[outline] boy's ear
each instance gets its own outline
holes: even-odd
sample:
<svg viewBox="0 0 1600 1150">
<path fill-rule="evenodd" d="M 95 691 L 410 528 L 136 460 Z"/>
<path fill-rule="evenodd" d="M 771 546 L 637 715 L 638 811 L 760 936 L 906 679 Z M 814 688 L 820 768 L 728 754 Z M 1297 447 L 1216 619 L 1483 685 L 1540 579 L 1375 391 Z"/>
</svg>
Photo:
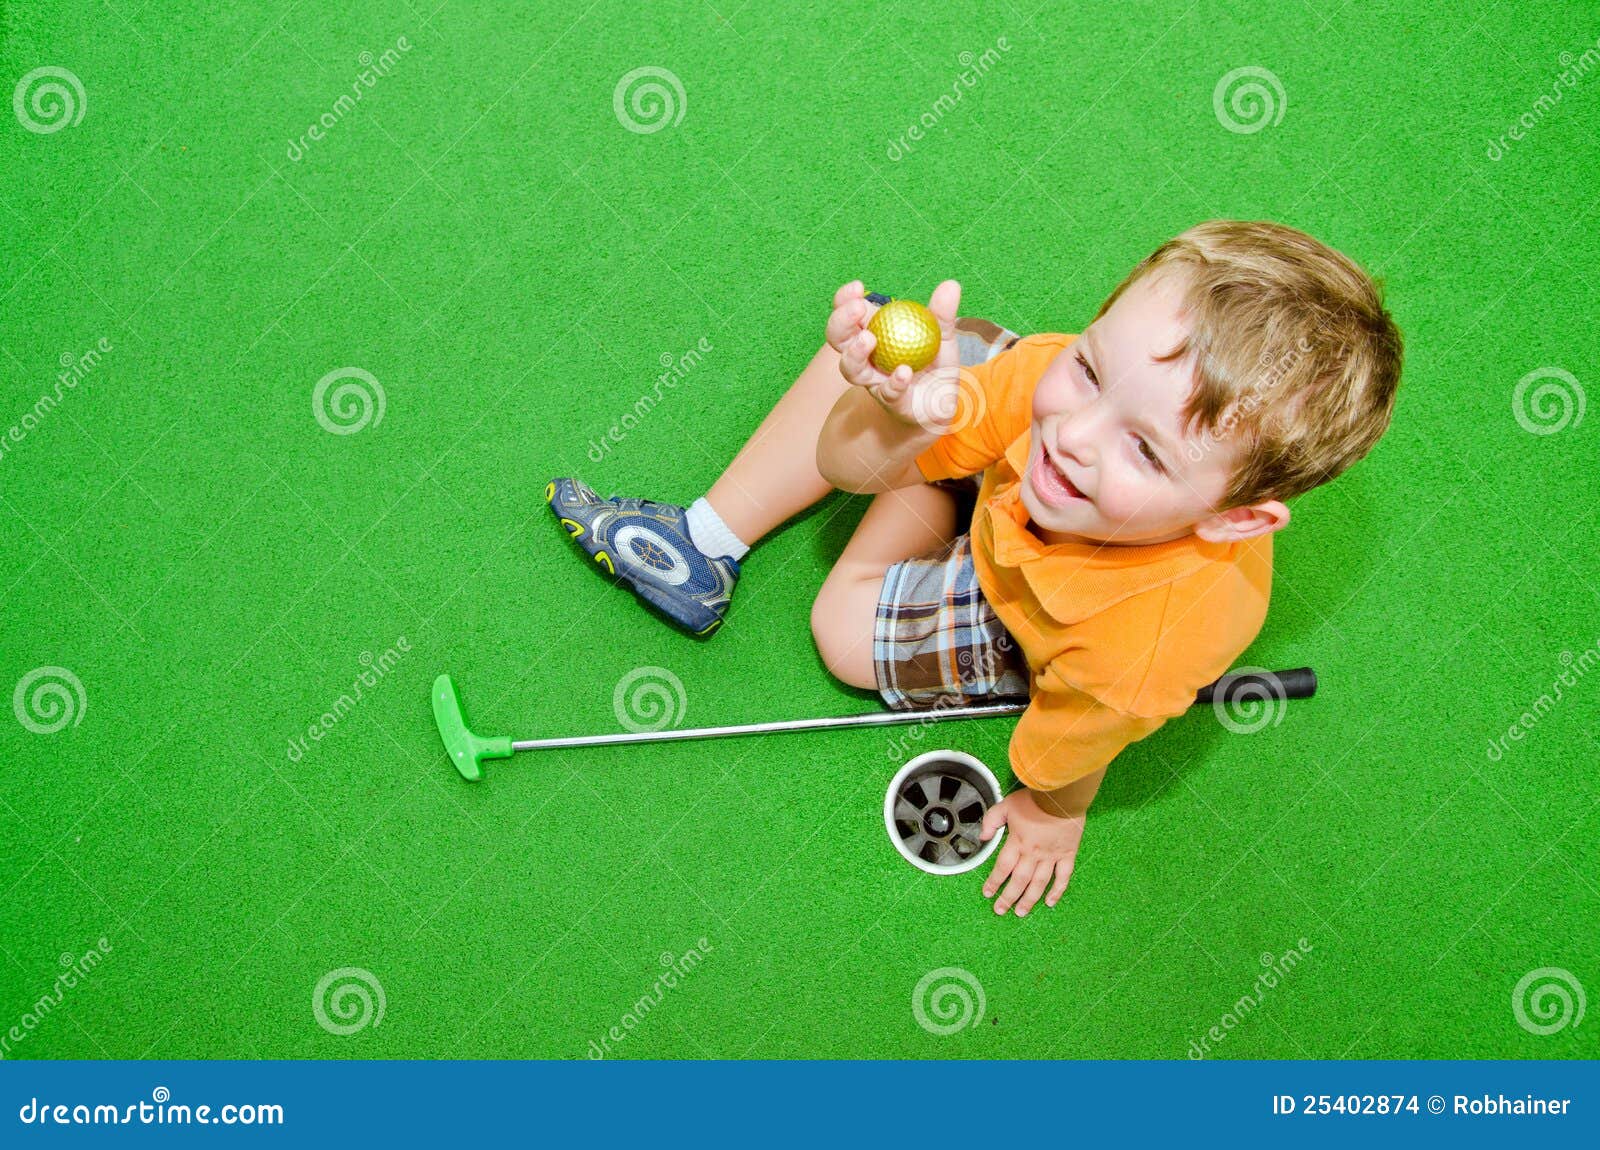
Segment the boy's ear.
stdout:
<svg viewBox="0 0 1600 1150">
<path fill-rule="evenodd" d="M 1231 543 L 1269 534 L 1287 526 L 1290 520 L 1290 510 L 1282 501 L 1269 500 L 1258 503 L 1229 509 L 1209 517 L 1196 525 L 1195 532 L 1202 540 L 1215 543 Z"/>
</svg>

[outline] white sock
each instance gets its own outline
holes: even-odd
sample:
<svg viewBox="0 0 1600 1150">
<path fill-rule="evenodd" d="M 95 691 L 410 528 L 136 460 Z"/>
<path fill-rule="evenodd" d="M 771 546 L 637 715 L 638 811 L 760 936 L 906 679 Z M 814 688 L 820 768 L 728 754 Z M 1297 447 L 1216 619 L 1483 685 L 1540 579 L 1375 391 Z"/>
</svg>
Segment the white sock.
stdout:
<svg viewBox="0 0 1600 1150">
<path fill-rule="evenodd" d="M 742 560 L 750 549 L 725 523 L 704 497 L 698 499 L 687 509 L 686 522 L 692 541 L 700 552 L 709 557 L 730 557 L 736 561 Z"/>
</svg>

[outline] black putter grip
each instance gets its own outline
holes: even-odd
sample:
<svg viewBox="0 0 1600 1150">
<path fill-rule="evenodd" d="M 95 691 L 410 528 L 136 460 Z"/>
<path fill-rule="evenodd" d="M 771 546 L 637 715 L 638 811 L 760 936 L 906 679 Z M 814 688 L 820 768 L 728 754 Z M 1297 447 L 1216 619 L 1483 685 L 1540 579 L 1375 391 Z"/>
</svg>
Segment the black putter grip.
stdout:
<svg viewBox="0 0 1600 1150">
<path fill-rule="evenodd" d="M 1247 672 L 1226 674 L 1199 692 L 1195 699 L 1196 706 L 1210 703 L 1220 694 L 1225 701 L 1236 698 L 1243 690 L 1253 695 L 1266 694 L 1283 699 L 1301 699 L 1313 697 L 1317 687 L 1317 678 L 1312 668 L 1302 667 L 1273 672 Z"/>
</svg>

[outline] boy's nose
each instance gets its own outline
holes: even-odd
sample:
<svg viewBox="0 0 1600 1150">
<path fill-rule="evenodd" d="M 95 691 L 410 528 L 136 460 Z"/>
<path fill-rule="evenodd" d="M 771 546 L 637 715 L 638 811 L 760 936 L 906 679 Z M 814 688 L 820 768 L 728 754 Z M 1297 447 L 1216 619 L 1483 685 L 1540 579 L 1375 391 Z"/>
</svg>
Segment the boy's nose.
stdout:
<svg viewBox="0 0 1600 1150">
<path fill-rule="evenodd" d="M 1095 445 L 1094 417 L 1090 408 L 1070 416 L 1063 416 L 1056 426 L 1055 451 L 1082 467 L 1093 467 L 1099 455 Z"/>
</svg>

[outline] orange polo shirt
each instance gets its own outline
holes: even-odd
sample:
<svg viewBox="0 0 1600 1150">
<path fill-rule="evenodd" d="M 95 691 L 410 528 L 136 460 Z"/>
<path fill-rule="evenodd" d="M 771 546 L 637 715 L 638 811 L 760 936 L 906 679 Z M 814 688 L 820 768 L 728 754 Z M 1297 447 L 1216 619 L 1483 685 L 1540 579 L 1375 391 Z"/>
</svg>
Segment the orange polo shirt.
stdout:
<svg viewBox="0 0 1600 1150">
<path fill-rule="evenodd" d="M 971 526 L 973 561 L 980 588 L 1028 661 L 1032 696 L 1010 742 L 1010 762 L 1017 778 L 1034 790 L 1055 790 L 1106 766 L 1122 749 L 1188 709 L 1198 690 L 1228 670 L 1257 634 L 1266 616 L 1271 584 L 1271 536 L 1230 544 L 1210 544 L 1193 535 L 1155 545 L 1044 544 L 1033 532 L 1019 489 L 1030 451 L 1033 391 L 1048 365 L 1077 338 L 1073 335 L 1037 334 L 971 371 L 984 401 L 982 416 L 973 425 L 936 441 L 916 461 L 928 481 L 984 474 Z"/>
</svg>

